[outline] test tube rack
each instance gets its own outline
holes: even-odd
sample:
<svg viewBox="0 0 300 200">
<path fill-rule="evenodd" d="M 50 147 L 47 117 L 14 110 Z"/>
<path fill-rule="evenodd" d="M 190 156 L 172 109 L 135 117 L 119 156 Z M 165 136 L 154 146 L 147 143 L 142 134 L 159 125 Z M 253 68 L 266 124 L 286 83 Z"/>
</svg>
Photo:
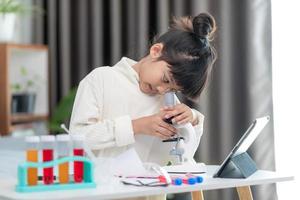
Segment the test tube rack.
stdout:
<svg viewBox="0 0 300 200">
<path fill-rule="evenodd" d="M 88 158 L 80 156 L 68 156 L 70 157 L 66 157 L 47 162 L 25 162 L 19 165 L 18 168 L 18 183 L 15 188 L 17 192 L 39 192 L 43 191 L 62 190 L 79 189 L 90 188 L 94 188 L 96 187 L 96 183 L 94 181 L 93 176 L 93 172 L 94 166 L 93 164 Z M 84 163 L 83 182 L 81 183 L 70 182 L 65 184 L 55 183 L 47 185 L 40 183 L 36 185 L 30 185 L 30 187 L 27 183 L 27 174 L 28 168 L 44 168 L 57 166 L 60 164 L 67 163 L 65 162 L 71 163 L 75 161 L 79 161 Z"/>
</svg>

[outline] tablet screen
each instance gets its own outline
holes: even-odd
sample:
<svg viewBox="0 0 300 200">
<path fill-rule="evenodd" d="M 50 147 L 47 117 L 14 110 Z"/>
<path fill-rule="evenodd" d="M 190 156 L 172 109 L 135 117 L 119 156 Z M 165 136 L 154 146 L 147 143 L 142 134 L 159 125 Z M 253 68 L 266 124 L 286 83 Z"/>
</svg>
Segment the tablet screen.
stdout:
<svg viewBox="0 0 300 200">
<path fill-rule="evenodd" d="M 236 145 L 239 147 L 237 148 L 235 153 L 234 154 L 234 155 L 238 155 L 241 153 L 246 152 L 251 145 L 268 122 L 270 118 L 269 116 L 265 116 L 267 117 L 257 118 L 253 123 L 252 122 L 253 126 L 250 131 L 246 135 L 247 131 L 241 139 L 242 141 Z"/>
<path fill-rule="evenodd" d="M 231 157 L 235 156 L 247 151 L 248 149 L 263 129 L 270 119 L 270 117 L 268 116 L 264 116 L 266 117 L 258 118 L 252 122 L 252 123 L 238 142 L 234 147 L 226 158 L 221 165 L 214 177 L 218 177 L 219 176 L 226 165 L 230 160 Z"/>
</svg>

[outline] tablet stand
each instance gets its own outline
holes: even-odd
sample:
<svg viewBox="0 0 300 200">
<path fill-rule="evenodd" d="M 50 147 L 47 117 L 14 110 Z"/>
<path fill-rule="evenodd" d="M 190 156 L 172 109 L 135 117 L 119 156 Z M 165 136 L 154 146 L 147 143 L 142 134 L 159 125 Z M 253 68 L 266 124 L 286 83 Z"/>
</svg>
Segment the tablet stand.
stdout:
<svg viewBox="0 0 300 200">
<path fill-rule="evenodd" d="M 226 178 L 246 178 L 253 174 L 253 173 L 257 171 L 257 168 L 255 163 L 252 159 L 248 154 L 249 153 L 245 152 L 234 156 L 229 160 L 220 174 L 219 177 Z"/>
</svg>

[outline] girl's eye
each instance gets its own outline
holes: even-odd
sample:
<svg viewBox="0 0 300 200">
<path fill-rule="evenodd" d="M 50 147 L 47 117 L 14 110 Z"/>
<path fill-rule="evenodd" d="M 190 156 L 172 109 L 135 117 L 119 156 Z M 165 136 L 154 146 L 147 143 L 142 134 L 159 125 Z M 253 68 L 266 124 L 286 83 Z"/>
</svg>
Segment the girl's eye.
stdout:
<svg viewBox="0 0 300 200">
<path fill-rule="evenodd" d="M 167 76 L 163 76 L 163 82 L 165 83 L 169 83 L 170 81 L 165 77 Z"/>
</svg>

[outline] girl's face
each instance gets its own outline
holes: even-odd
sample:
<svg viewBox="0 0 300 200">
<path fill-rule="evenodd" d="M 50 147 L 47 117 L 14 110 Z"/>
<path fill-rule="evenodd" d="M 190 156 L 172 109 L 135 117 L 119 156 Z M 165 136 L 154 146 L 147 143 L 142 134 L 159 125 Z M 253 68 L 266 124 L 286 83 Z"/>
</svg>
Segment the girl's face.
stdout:
<svg viewBox="0 0 300 200">
<path fill-rule="evenodd" d="M 168 63 L 164 61 L 158 60 L 156 59 L 160 57 L 160 53 L 162 49 L 162 44 L 155 44 L 151 47 L 150 52 L 150 54 L 142 60 L 141 64 L 139 68 L 139 86 L 141 91 L 146 94 L 152 95 L 163 94 L 169 91 L 174 90 L 176 91 L 181 89 L 176 85 L 176 84 L 174 80 L 170 71 L 170 67 Z"/>
</svg>

